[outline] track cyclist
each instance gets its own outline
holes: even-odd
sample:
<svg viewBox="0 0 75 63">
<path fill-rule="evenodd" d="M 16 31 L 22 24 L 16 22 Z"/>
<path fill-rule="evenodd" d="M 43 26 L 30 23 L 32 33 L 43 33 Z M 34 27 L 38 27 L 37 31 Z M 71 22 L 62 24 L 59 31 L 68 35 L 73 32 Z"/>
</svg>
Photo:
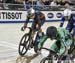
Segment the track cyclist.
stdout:
<svg viewBox="0 0 75 63">
<path fill-rule="evenodd" d="M 35 39 L 38 41 L 39 38 L 40 40 L 40 36 L 41 38 L 44 34 L 42 31 L 41 27 L 45 22 L 45 16 L 42 12 L 38 10 L 33 10 L 35 9 L 32 8 L 28 9 L 27 13 L 27 17 L 26 22 L 25 22 L 23 27 L 21 29 L 23 32 L 27 26 L 28 23 L 30 19 L 33 19 L 32 26 L 31 27 L 33 31 L 32 32 L 32 38 L 33 38 L 36 31 L 38 31 L 37 36 L 39 36 Z M 37 45 L 37 42 L 35 40 L 36 43 L 35 44 Z"/>
<path fill-rule="evenodd" d="M 69 50 L 72 43 L 73 43 L 71 35 L 68 30 L 65 29 L 60 27 L 61 28 L 57 28 L 53 26 L 49 26 L 51 27 L 48 27 L 46 31 L 46 35 L 43 36 L 41 40 L 40 38 L 40 41 L 38 45 L 38 49 L 41 49 L 48 38 L 52 39 L 50 40 L 55 40 L 55 41 L 50 48 L 52 50 L 55 52 L 57 52 L 55 53 L 59 56 L 57 57 L 62 57 L 62 61 L 63 60 L 67 59 L 68 57 L 68 50 Z M 60 61 L 61 59 L 61 58 L 59 59 Z"/>
<path fill-rule="evenodd" d="M 67 21 L 68 21 L 68 23 L 66 27 L 66 29 L 72 34 L 73 38 L 75 34 L 75 13 L 71 13 L 73 12 L 69 9 L 65 9 L 67 10 L 64 10 L 62 18 L 60 25 L 60 27 L 63 27 L 64 26 L 64 22 Z M 72 33 L 72 31 L 73 31 L 73 32 Z"/>
</svg>

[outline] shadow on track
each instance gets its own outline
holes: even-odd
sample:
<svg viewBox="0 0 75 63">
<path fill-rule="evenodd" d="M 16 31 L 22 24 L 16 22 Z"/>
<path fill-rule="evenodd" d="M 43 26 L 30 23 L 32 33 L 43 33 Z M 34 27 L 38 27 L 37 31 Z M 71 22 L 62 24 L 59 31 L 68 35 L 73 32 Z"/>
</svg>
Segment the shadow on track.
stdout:
<svg viewBox="0 0 75 63">
<path fill-rule="evenodd" d="M 31 61 L 32 60 L 36 58 L 39 54 L 34 54 L 31 56 L 26 56 L 28 55 L 21 57 L 21 56 L 16 59 L 16 63 L 30 63 Z"/>
</svg>

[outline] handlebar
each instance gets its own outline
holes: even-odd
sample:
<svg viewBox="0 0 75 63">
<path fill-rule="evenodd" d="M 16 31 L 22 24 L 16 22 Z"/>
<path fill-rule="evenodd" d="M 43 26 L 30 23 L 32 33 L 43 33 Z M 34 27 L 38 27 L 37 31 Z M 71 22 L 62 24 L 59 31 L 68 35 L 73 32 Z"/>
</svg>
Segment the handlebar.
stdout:
<svg viewBox="0 0 75 63">
<path fill-rule="evenodd" d="M 27 33 L 31 34 L 32 32 L 32 28 L 30 27 L 25 27 L 29 29 L 29 32 Z"/>
<path fill-rule="evenodd" d="M 33 29 L 30 27 L 25 27 L 27 28 L 31 30 Z"/>
</svg>

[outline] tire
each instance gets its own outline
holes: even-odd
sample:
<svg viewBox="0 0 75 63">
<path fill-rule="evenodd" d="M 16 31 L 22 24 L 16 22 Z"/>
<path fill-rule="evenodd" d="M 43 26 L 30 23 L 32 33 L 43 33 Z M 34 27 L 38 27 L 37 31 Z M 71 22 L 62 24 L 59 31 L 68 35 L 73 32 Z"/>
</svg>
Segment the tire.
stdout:
<svg viewBox="0 0 75 63">
<path fill-rule="evenodd" d="M 25 34 L 25 36 L 24 34 L 22 38 L 21 38 L 18 51 L 20 56 L 24 56 L 27 52 L 30 46 L 30 41 L 29 34 Z M 22 47 L 22 48 L 21 49 L 21 47 Z"/>
<path fill-rule="evenodd" d="M 35 53 L 39 53 L 37 52 L 41 50 L 38 50 L 38 46 L 39 42 L 38 40 L 40 40 L 44 35 L 43 31 L 42 33 L 42 36 L 38 36 L 40 35 L 37 33 L 36 38 L 34 44 L 34 49 Z"/>
<path fill-rule="evenodd" d="M 38 43 L 35 43 L 34 45 L 34 49 L 35 53 L 38 53 Z"/>
<path fill-rule="evenodd" d="M 54 62 L 47 57 L 43 58 L 40 62 L 41 63 L 52 63 Z"/>
</svg>

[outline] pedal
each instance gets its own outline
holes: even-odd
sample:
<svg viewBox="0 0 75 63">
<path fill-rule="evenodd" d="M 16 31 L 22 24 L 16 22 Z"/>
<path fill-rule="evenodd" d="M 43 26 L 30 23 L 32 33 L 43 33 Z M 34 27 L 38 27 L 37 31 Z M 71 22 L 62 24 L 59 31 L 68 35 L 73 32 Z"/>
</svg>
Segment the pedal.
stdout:
<svg viewBox="0 0 75 63">
<path fill-rule="evenodd" d="M 34 44 L 32 42 L 31 44 L 31 48 L 33 48 Z"/>
</svg>

